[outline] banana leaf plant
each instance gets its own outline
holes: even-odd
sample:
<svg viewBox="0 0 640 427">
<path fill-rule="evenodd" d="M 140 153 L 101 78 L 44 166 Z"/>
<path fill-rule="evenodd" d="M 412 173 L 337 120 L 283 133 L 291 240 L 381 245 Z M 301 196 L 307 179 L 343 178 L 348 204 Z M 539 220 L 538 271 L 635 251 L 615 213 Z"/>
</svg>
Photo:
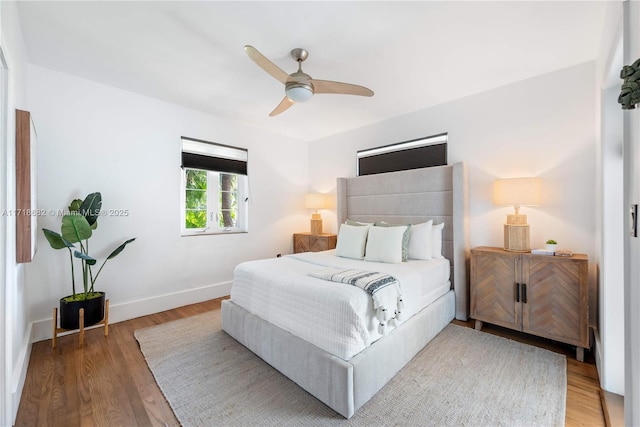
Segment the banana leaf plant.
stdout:
<svg viewBox="0 0 640 427">
<path fill-rule="evenodd" d="M 68 212 L 62 217 L 61 234 L 48 229 L 43 229 L 44 234 L 51 247 L 56 250 L 66 248 L 69 252 L 71 268 L 72 290 L 73 294 L 69 297 L 69 301 L 74 301 L 90 299 L 95 296 L 94 285 L 107 261 L 114 258 L 122 252 L 127 245 L 135 240 L 135 238 L 129 239 L 113 250 L 109 256 L 104 260 L 95 274 L 92 268 L 97 265 L 97 259 L 89 255 L 89 239 L 97 227 L 102 205 L 102 197 L 100 192 L 90 193 L 84 200 L 77 199 L 73 200 L 68 208 Z M 79 259 L 82 271 L 83 292 L 76 292 L 74 259 Z"/>
</svg>

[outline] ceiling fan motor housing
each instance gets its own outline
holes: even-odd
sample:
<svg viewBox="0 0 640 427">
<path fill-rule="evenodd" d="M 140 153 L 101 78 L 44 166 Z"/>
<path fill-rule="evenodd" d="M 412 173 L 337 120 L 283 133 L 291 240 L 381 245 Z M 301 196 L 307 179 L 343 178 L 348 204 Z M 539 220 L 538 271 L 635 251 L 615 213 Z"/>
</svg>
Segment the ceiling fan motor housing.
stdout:
<svg viewBox="0 0 640 427">
<path fill-rule="evenodd" d="M 285 92 L 288 98 L 297 103 L 301 102 L 305 102 L 311 99 L 314 93 L 314 89 L 311 81 L 311 77 L 302 71 L 298 71 L 290 75 L 290 80 L 285 85 Z"/>
</svg>

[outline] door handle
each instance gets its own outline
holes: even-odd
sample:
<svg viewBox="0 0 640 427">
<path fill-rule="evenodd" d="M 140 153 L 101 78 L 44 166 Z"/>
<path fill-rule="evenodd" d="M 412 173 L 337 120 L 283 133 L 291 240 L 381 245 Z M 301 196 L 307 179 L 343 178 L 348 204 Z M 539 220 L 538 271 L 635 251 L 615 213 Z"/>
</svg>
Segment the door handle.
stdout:
<svg viewBox="0 0 640 427">
<path fill-rule="evenodd" d="M 522 286 L 523 286 L 522 295 L 522 302 L 526 304 L 527 302 L 527 295 L 526 284 L 523 283 Z"/>
<path fill-rule="evenodd" d="M 520 302 L 520 285 L 519 283 L 515 283 L 516 293 L 516 302 Z"/>
</svg>

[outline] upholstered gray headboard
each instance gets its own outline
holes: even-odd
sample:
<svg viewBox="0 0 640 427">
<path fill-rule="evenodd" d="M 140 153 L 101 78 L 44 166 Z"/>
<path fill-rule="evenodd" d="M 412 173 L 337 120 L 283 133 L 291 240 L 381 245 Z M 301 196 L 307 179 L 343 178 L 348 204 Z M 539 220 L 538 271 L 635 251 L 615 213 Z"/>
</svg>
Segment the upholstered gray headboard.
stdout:
<svg viewBox="0 0 640 427">
<path fill-rule="evenodd" d="M 456 294 L 456 319 L 467 320 L 469 311 L 468 268 L 469 249 L 468 242 L 468 191 L 466 166 L 463 162 L 452 165 L 442 166 L 362 176 L 353 178 L 337 178 L 337 202 L 338 224 L 342 224 L 347 218 L 357 221 L 367 222 L 384 221 L 391 223 L 417 224 L 433 219 L 435 223 L 444 222 L 443 237 L 443 255 L 451 261 L 451 280 Z"/>
</svg>

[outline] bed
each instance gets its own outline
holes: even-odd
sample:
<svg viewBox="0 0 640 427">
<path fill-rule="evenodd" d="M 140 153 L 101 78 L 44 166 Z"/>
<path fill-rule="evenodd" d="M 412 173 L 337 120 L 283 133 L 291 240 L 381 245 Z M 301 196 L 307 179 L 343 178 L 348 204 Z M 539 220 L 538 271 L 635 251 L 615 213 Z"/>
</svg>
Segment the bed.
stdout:
<svg viewBox="0 0 640 427">
<path fill-rule="evenodd" d="M 245 262 L 236 268 L 230 299 L 222 302 L 222 329 L 289 378 L 344 417 L 349 418 L 379 390 L 434 337 L 454 318 L 468 320 L 467 176 L 465 164 L 459 164 L 349 178 L 337 179 L 337 223 L 342 224 L 349 220 L 363 223 L 386 222 L 390 224 L 423 224 L 428 221 L 444 224 L 442 231 L 442 259 L 428 261 L 409 260 L 401 263 L 370 262 L 335 256 L 334 251 L 290 255 L 280 258 Z M 377 320 L 356 319 L 351 309 L 372 304 L 370 296 L 354 286 L 324 281 L 316 276 L 330 268 L 358 268 L 365 264 L 369 270 L 387 273 L 398 279 L 405 302 L 401 318 L 390 320 L 384 328 L 375 325 Z M 341 317 L 354 320 L 347 322 L 335 320 Z M 439 277 L 431 284 L 428 277 Z M 414 288 L 407 284 L 417 282 Z M 430 268 L 433 274 L 425 274 Z"/>
</svg>

